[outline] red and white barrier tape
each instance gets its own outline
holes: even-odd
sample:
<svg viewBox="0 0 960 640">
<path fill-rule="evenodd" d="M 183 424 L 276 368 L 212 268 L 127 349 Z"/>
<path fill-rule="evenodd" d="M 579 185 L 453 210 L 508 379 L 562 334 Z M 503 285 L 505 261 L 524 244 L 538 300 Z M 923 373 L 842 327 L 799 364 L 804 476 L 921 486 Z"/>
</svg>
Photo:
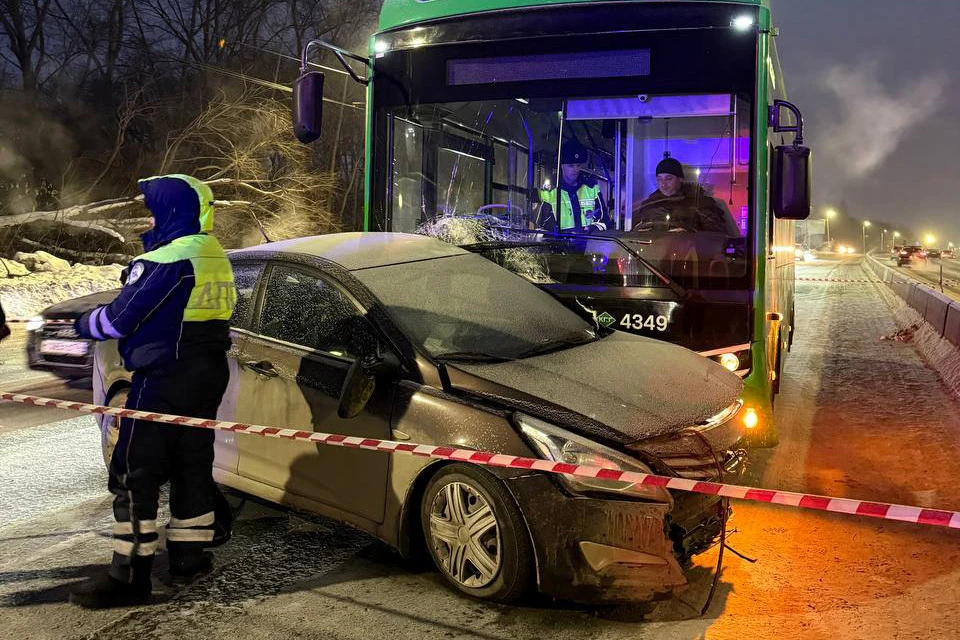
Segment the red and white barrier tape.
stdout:
<svg viewBox="0 0 960 640">
<path fill-rule="evenodd" d="M 486 466 L 522 469 L 623 482 L 629 484 L 655 486 L 683 491 L 839 513 L 936 526 L 960 529 L 960 512 L 779 491 L 617 470 L 440 446 L 426 445 L 254 425 L 225 421 L 200 419 L 101 406 L 18 394 L 0 393 L 0 400 L 10 402 L 163 423 L 331 445 L 459 461 Z"/>
<path fill-rule="evenodd" d="M 850 279 L 828 278 L 800 277 L 796 277 L 795 281 L 812 282 L 825 282 L 848 283 L 867 283 L 880 284 L 889 283 L 893 281 L 864 279 Z"/>
</svg>

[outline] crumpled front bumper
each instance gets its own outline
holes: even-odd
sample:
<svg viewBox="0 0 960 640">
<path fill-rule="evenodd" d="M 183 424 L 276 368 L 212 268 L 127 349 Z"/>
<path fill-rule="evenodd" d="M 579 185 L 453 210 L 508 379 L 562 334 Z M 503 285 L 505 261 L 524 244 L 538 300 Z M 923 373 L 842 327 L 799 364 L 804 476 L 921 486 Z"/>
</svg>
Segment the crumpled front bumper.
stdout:
<svg viewBox="0 0 960 640">
<path fill-rule="evenodd" d="M 605 604 L 644 601 L 667 597 L 684 588 L 687 583 L 669 535 L 668 515 L 672 509 L 668 504 L 571 496 L 564 493 L 552 479 L 538 474 L 511 478 L 506 484 L 516 499 L 526 520 L 536 554 L 539 589 L 546 595 L 568 601 L 592 604 Z"/>
</svg>

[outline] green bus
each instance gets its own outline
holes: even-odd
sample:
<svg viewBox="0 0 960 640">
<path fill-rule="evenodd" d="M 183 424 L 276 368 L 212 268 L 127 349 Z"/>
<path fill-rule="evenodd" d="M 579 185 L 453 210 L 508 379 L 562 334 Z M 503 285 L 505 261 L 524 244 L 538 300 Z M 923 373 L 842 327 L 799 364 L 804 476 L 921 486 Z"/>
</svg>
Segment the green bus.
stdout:
<svg viewBox="0 0 960 640">
<path fill-rule="evenodd" d="M 366 204 L 362 230 L 427 233 L 453 241 L 519 272 L 601 326 L 675 342 L 716 360 L 745 379 L 744 403 L 755 427 L 748 438 L 753 446 L 773 446 L 777 439 L 771 411 L 794 330 L 794 221 L 809 216 L 810 151 L 802 145 L 802 115 L 786 98 L 768 0 L 704 1 L 580 0 L 385 0 L 367 59 L 317 41 L 304 48 L 302 72 L 293 92 L 296 135 L 305 143 L 320 136 L 323 75 L 305 70 L 311 45 L 330 48 L 349 69 L 348 57 L 367 68 L 350 74 L 367 85 Z M 617 385 L 617 371 L 610 371 L 609 384 Z"/>
</svg>

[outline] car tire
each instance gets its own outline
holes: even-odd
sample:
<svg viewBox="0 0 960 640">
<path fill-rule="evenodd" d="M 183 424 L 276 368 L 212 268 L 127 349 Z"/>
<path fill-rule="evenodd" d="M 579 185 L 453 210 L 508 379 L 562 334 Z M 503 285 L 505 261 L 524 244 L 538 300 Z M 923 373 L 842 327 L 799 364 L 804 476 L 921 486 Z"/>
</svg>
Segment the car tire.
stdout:
<svg viewBox="0 0 960 640">
<path fill-rule="evenodd" d="M 446 581 L 461 592 L 477 598 L 506 603 L 515 602 L 527 594 L 533 583 L 535 563 L 533 549 L 521 512 L 512 497 L 500 481 L 484 470 L 472 465 L 459 463 L 444 467 L 428 482 L 421 504 L 421 521 L 427 548 L 434 562 Z M 469 531 L 471 523 L 476 523 L 476 532 Z"/>
<path fill-rule="evenodd" d="M 109 469 L 113 451 L 116 446 L 119 436 L 119 420 L 116 416 L 103 415 L 100 421 L 101 439 L 101 446 L 104 463 L 107 469 Z M 114 408 L 124 408 L 129 394 L 129 388 L 123 387 L 112 394 L 107 402 L 107 406 Z"/>
</svg>

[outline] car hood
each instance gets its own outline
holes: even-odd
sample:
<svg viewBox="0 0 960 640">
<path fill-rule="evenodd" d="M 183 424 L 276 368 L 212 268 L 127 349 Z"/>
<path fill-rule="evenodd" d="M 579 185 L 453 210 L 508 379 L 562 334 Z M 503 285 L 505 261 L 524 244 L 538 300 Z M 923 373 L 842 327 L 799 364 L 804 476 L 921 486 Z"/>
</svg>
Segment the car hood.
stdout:
<svg viewBox="0 0 960 640">
<path fill-rule="evenodd" d="M 46 319 L 74 319 L 86 312 L 98 306 L 110 303 L 118 294 L 120 290 L 111 290 L 68 300 L 52 305 L 43 310 L 41 316 Z"/>
<path fill-rule="evenodd" d="M 743 387 L 741 379 L 714 362 L 676 345 L 620 332 L 591 343 L 539 356 L 501 363 L 457 363 L 449 365 L 495 385 L 497 389 L 477 387 L 465 378 L 451 377 L 451 385 L 468 392 L 514 400 L 513 405 L 521 410 L 538 411 L 536 400 L 544 401 L 547 418 L 556 417 L 558 407 L 572 424 L 565 425 L 590 435 L 607 436 L 628 443 L 676 432 L 702 422 L 728 408 L 739 396 Z"/>
</svg>

